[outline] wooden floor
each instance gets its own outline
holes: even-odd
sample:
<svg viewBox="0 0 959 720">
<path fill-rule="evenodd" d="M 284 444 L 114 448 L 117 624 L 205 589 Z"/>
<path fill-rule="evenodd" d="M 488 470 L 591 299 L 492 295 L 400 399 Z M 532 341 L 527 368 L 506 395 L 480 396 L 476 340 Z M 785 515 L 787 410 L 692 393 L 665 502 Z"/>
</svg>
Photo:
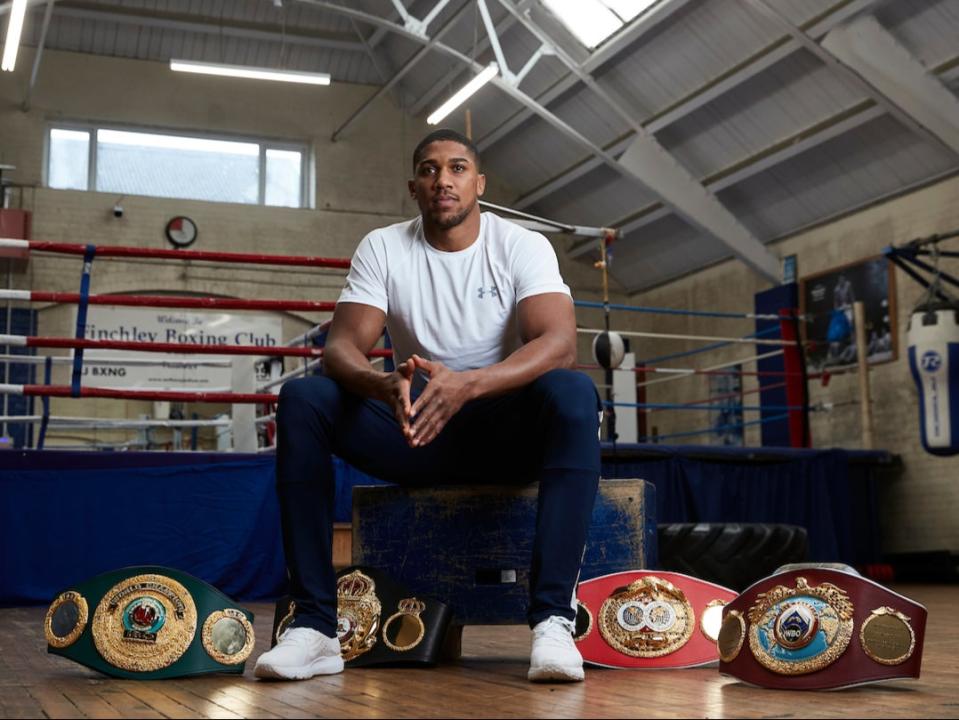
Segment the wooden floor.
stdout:
<svg viewBox="0 0 959 720">
<path fill-rule="evenodd" d="M 526 681 L 530 632 L 524 627 L 466 628 L 463 659 L 431 670 L 348 670 L 340 675 L 290 683 L 257 681 L 252 675 L 252 658 L 244 676 L 215 676 L 169 681 L 124 681 L 107 678 L 45 651 L 42 629 L 43 608 L 0 609 L 0 717 L 129 717 L 133 718 L 190 717 L 228 718 L 257 717 L 696 717 L 959 717 L 959 586 L 911 586 L 896 589 L 926 605 L 930 613 L 921 679 L 834 692 L 781 692 L 751 688 L 719 675 L 715 668 L 674 671 L 621 671 L 589 669 L 585 683 L 570 685 L 533 685 Z M 267 648 L 273 609 L 262 604 L 250 606 L 256 614 L 257 654 Z"/>
</svg>

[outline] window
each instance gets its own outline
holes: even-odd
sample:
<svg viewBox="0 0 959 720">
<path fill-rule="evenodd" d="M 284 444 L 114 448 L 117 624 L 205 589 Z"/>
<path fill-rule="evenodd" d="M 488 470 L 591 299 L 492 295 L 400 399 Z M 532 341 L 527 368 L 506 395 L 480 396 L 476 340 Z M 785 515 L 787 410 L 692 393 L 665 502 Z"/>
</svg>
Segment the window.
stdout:
<svg viewBox="0 0 959 720">
<path fill-rule="evenodd" d="M 291 207 L 307 207 L 305 187 L 306 146 L 263 141 L 140 131 L 124 129 L 70 126 L 50 128 L 47 183 L 51 188 L 87 190 L 124 194 Z"/>
<path fill-rule="evenodd" d="M 591 50 L 623 27 L 627 23 L 655 4 L 659 0 L 541 0 L 542 4 L 554 14 L 581 43 Z"/>
<path fill-rule="evenodd" d="M 64 189 L 86 190 L 88 186 L 89 166 L 89 152 L 90 132 L 53 128 L 50 134 L 50 162 L 48 176 L 48 186 Z"/>
</svg>

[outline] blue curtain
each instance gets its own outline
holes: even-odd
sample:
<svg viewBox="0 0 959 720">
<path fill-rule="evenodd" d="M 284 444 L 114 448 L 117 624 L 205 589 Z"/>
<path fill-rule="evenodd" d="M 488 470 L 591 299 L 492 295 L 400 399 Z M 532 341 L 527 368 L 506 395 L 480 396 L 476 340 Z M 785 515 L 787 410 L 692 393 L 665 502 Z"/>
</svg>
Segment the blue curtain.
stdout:
<svg viewBox="0 0 959 720">
<path fill-rule="evenodd" d="M 240 601 L 275 597 L 285 589 L 285 567 L 274 483 L 274 457 L 238 454 L 30 451 L 0 453 L 0 605 L 44 604 L 68 585 L 109 570 L 132 565 L 154 564 L 171 566 L 201 578 Z M 809 529 L 811 559 L 861 564 L 879 559 L 874 467 L 889 454 L 836 451 L 785 450 L 766 455 L 756 449 L 645 446 L 619 447 L 617 455 L 605 449 L 604 477 L 640 477 L 656 484 L 658 522 L 768 522 L 798 524 Z M 352 487 L 380 482 L 337 460 L 336 520 L 350 521 Z"/>
<path fill-rule="evenodd" d="M 282 590 L 285 572 L 271 457 L 234 459 L 222 456 L 216 463 L 146 465 L 151 460 L 142 453 L 139 466 L 131 467 L 126 453 L 85 453 L 93 458 L 77 458 L 83 453 L 9 453 L 46 457 L 40 468 L 9 468 L 6 458 L 0 459 L 0 547 L 0 602 L 7 605 L 47 602 L 66 586 L 102 572 L 126 566 L 152 564 L 175 567 L 208 581 L 231 597 L 251 599 L 274 596 Z"/>
<path fill-rule="evenodd" d="M 650 446 L 636 458 L 636 448 L 620 445 L 618 459 L 606 453 L 602 471 L 605 477 L 640 478 L 653 482 L 657 488 L 658 523 L 699 522 L 722 523 L 740 522 L 793 524 L 805 527 L 808 531 L 810 560 L 858 565 L 879 560 L 881 553 L 877 515 L 875 464 L 889 459 L 888 453 L 852 453 L 842 450 L 781 450 L 763 452 L 756 449 Z"/>
</svg>

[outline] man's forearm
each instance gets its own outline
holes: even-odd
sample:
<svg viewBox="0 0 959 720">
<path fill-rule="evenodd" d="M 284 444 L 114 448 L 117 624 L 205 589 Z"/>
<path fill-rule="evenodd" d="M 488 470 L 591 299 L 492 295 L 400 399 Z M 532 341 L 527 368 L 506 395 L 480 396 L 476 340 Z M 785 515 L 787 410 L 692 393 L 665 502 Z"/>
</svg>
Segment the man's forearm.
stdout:
<svg viewBox="0 0 959 720">
<path fill-rule="evenodd" d="M 367 357 L 356 348 L 348 343 L 335 343 L 326 347 L 323 360 L 325 374 L 335 380 L 345 388 L 354 394 L 364 397 L 381 399 L 385 388 L 384 381 L 386 373 L 375 370 L 370 365 Z"/>
<path fill-rule="evenodd" d="M 544 335 L 525 344 L 499 363 L 480 369 L 468 371 L 472 388 L 470 395 L 473 399 L 501 394 L 523 387 L 550 370 L 573 367 L 576 358 L 575 341 L 571 342 L 566 337 Z"/>
</svg>

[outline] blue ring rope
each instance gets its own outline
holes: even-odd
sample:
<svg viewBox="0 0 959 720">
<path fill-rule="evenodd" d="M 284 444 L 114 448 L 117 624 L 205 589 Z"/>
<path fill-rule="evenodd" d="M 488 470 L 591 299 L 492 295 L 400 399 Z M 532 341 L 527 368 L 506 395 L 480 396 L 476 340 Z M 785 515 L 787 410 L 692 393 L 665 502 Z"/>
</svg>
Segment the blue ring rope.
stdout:
<svg viewBox="0 0 959 720">
<path fill-rule="evenodd" d="M 733 424 L 695 431 L 688 431 L 655 436 L 644 436 L 643 441 L 668 439 L 680 437 L 688 437 L 708 434 L 747 427 L 772 422 L 776 422 L 788 418 L 788 414 L 784 414 L 764 419 L 760 419 L 741 423 Z"/>
<path fill-rule="evenodd" d="M 650 306 L 639 306 L 620 304 L 608 304 L 591 301 L 574 301 L 574 306 L 610 310 L 618 310 L 658 314 L 724 318 L 741 319 L 751 319 L 756 318 L 755 314 L 720 311 L 702 311 Z"/>
<path fill-rule="evenodd" d="M 806 406 L 776 405 L 731 405 L 697 404 L 690 405 L 678 403 L 637 403 L 604 401 L 603 406 L 630 407 L 641 409 L 701 410 L 716 411 L 782 411 L 787 412 L 809 410 L 813 408 Z"/>
</svg>

